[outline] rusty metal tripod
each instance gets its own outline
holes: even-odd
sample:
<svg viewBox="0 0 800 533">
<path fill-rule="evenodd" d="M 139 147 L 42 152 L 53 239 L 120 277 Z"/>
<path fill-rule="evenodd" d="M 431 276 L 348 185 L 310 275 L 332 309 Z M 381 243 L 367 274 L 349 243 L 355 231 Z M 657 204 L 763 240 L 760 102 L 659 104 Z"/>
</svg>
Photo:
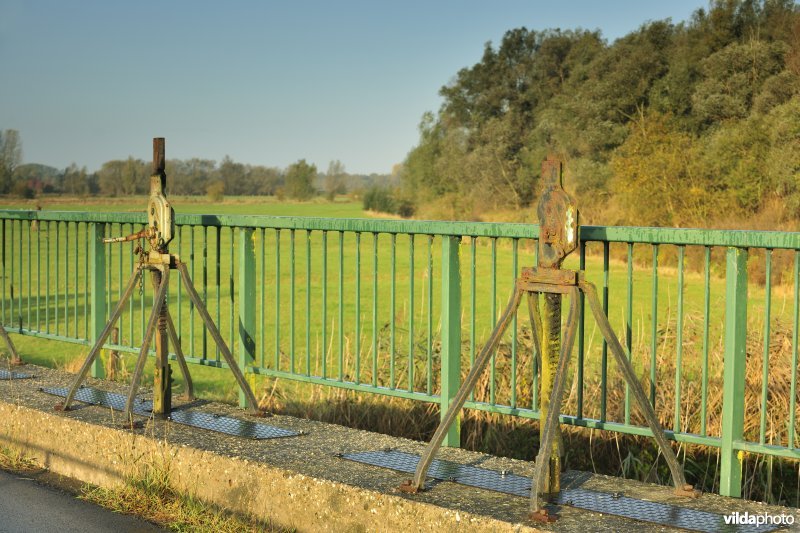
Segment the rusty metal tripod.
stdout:
<svg viewBox="0 0 800 533">
<path fill-rule="evenodd" d="M 134 401 L 145 365 L 151 340 L 155 335 L 157 356 L 153 410 L 154 414 L 167 416 L 171 410 L 171 372 L 168 361 L 167 335 L 175 348 L 176 357 L 186 384 L 186 395 L 189 400 L 193 399 L 193 385 L 175 327 L 167 305 L 170 270 L 177 270 L 191 300 L 234 376 L 246 399 L 250 413 L 256 416 L 266 416 L 258 408 L 258 403 L 251 389 L 194 286 L 187 268 L 177 255 L 169 253 L 167 247 L 174 233 L 174 211 L 167 201 L 164 193 L 165 183 L 165 147 L 163 138 L 155 138 L 154 143 L 154 173 L 151 179 L 151 190 L 148 209 L 148 228 L 129 236 L 104 239 L 105 243 L 124 242 L 147 238 L 151 248 L 147 253 L 138 246 L 139 259 L 122 295 L 104 328 L 83 363 L 63 402 L 55 407 L 61 410 L 68 410 L 75 395 L 121 314 L 137 283 L 147 270 L 151 271 L 155 294 L 151 311 L 131 382 L 125 408 L 125 419 L 130 422 Z"/>
<path fill-rule="evenodd" d="M 550 521 L 555 519 L 540 503 L 541 496 L 550 494 L 544 487 L 546 476 L 560 476 L 560 471 L 553 471 L 550 458 L 558 426 L 558 419 L 571 354 L 579 321 L 578 302 L 581 293 L 586 297 L 593 315 L 621 370 L 668 465 L 677 494 L 692 497 L 699 495 L 686 481 L 683 471 L 663 431 L 632 366 L 610 324 L 598 299 L 594 285 L 585 280 L 583 271 L 561 270 L 560 266 L 565 256 L 577 247 L 578 237 L 577 210 L 573 201 L 561 186 L 561 164 L 549 158 L 543 166 L 544 193 L 540 205 L 539 267 L 523 269 L 522 274 L 516 281 L 512 297 L 453 400 L 418 463 L 414 477 L 401 485 L 400 490 L 413 493 L 424 490 L 424 484 L 428 470 L 446 435 L 490 360 L 493 352 L 520 306 L 523 296 L 527 296 L 529 315 L 536 354 L 542 354 L 541 323 L 538 300 L 539 294 L 569 296 L 569 308 L 564 338 L 561 346 L 547 410 L 540 435 L 540 447 L 535 461 L 531 487 L 530 516 L 533 520 Z M 560 330 L 560 312 L 555 319 Z"/>
</svg>

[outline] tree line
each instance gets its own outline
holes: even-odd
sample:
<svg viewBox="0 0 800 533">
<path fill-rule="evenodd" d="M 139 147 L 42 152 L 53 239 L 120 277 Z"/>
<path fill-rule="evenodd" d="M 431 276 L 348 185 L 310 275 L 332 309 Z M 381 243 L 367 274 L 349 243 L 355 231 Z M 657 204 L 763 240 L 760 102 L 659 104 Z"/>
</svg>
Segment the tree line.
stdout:
<svg viewBox="0 0 800 533">
<path fill-rule="evenodd" d="M 214 199 L 220 199 L 225 195 L 274 195 L 300 200 L 306 200 L 318 195 L 324 195 L 331 199 L 340 194 L 362 191 L 387 181 L 388 176 L 379 174 L 361 175 L 347 173 L 343 164 L 337 160 L 331 162 L 325 172 L 320 172 L 315 165 L 301 159 L 284 169 L 239 163 L 227 156 L 219 163 L 211 159 L 194 158 L 183 160 L 167 160 L 168 193 L 182 195 L 207 195 Z M 124 160 L 108 160 L 94 173 L 73 163 L 62 170 L 36 163 L 22 164 L 22 141 L 17 130 L 8 129 L 0 132 L 0 194 L 10 194 L 31 198 L 41 194 L 54 194 L 116 196 L 140 195 L 148 192 L 152 163 L 130 157 Z"/>
<path fill-rule="evenodd" d="M 567 187 L 577 194 L 586 222 L 643 225 L 704 225 L 736 217 L 744 220 L 758 213 L 769 213 L 772 222 L 800 219 L 800 10 L 793 0 L 713 0 L 707 9 L 697 9 L 688 22 L 676 24 L 668 20 L 650 22 L 610 44 L 596 30 L 508 30 L 497 47 L 487 42 L 480 62 L 459 71 L 440 91 L 443 101 L 439 111 L 422 116 L 419 142 L 409 153 L 400 172 L 402 185 L 394 194 L 417 207 L 427 216 L 480 219 L 485 213 L 506 210 L 525 213 L 537 193 L 540 163 L 549 152 L 565 159 Z"/>
</svg>

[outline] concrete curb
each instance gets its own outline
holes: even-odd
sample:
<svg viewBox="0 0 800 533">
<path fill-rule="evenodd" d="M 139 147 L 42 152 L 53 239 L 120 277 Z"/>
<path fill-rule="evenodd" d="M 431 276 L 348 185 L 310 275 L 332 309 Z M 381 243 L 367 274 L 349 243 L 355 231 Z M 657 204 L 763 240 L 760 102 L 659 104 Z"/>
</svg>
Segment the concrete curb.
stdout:
<svg viewBox="0 0 800 533">
<path fill-rule="evenodd" d="M 533 532 L 538 530 L 523 524 L 514 524 L 483 516 L 442 508 L 432 504 L 322 479 L 236 457 L 231 457 L 185 445 L 176 445 L 155 437 L 89 423 L 0 400 L 0 444 L 20 450 L 53 472 L 104 487 L 120 485 L 125 478 L 149 466 L 167 468 L 173 486 L 177 489 L 224 508 L 301 531 L 468 531 L 472 532 L 497 531 Z"/>
</svg>

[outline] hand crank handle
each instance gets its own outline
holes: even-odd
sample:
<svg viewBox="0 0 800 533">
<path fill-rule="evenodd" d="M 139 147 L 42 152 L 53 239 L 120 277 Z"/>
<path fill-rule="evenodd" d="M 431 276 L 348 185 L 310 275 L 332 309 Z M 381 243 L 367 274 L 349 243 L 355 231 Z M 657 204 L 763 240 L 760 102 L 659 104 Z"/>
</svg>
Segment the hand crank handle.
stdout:
<svg viewBox="0 0 800 533">
<path fill-rule="evenodd" d="M 147 238 L 149 234 L 148 228 L 137 233 L 122 237 L 115 237 L 105 238 L 101 241 L 106 244 L 111 243 L 115 243 L 133 241 L 142 238 Z"/>
</svg>

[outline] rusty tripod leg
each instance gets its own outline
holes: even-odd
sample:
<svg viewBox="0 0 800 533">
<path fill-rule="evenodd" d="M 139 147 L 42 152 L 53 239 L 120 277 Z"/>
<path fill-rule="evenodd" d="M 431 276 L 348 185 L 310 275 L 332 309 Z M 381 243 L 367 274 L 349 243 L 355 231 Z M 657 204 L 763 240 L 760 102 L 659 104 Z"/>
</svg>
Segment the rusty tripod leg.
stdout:
<svg viewBox="0 0 800 533">
<path fill-rule="evenodd" d="M 536 366 L 540 366 L 542 354 L 541 339 L 543 327 L 539 311 L 538 297 L 539 293 L 533 292 L 528 292 L 528 309 L 535 352 L 533 359 Z"/>
<path fill-rule="evenodd" d="M 57 405 L 55 409 L 68 410 L 77 390 L 84 380 L 88 372 L 91 365 L 97 356 L 119 317 L 125 304 L 130 297 L 141 273 L 141 267 L 137 265 L 120 300 L 111 315 L 103 330 L 84 361 L 63 403 Z"/>
<path fill-rule="evenodd" d="M 9 365 L 22 365 L 23 362 L 18 353 L 15 346 L 12 341 L 5 328 L 0 323 L 0 337 L 2 337 L 6 344 L 10 352 Z"/>
<path fill-rule="evenodd" d="M 578 321 L 577 310 L 578 288 L 574 287 L 569 293 L 570 301 L 566 333 L 561 349 L 550 398 L 550 408 L 545 419 L 540 441 L 540 448 L 535 461 L 531 487 L 530 517 L 535 520 L 542 521 L 552 521 L 555 517 L 549 516 L 544 508 L 539 505 L 539 494 L 543 487 L 545 468 L 549 469 L 552 446 L 558 424 L 558 419 L 563 392 L 565 386 L 569 360 L 576 334 Z"/>
<path fill-rule="evenodd" d="M 185 264 L 178 260 L 177 267 L 187 292 L 199 313 L 206 327 L 219 348 L 224 358 L 235 378 L 239 386 L 245 395 L 251 414 L 257 416 L 266 416 L 263 412 L 258 409 L 258 404 L 253 392 L 229 350 L 206 308 L 196 291 Z"/>
<path fill-rule="evenodd" d="M 171 315 L 168 309 L 166 311 L 167 328 L 170 338 L 170 340 L 175 350 L 176 356 L 186 387 L 185 398 L 190 401 L 194 400 L 193 387 L 193 383 L 180 343 Z"/>
<path fill-rule="evenodd" d="M 588 298 L 590 307 L 596 321 L 627 381 L 639 405 L 671 472 L 676 494 L 684 496 L 698 497 L 700 492 L 694 490 L 692 486 L 687 483 L 682 469 L 674 452 L 668 442 L 663 430 L 630 362 L 627 358 L 621 344 L 610 325 L 599 301 L 594 285 L 582 279 L 580 283 L 580 288 Z"/>
<path fill-rule="evenodd" d="M 132 424 L 132 410 L 133 404 L 138 388 L 148 354 L 149 346 L 159 319 L 161 309 L 166 303 L 166 294 L 168 290 L 169 272 L 169 268 L 165 268 L 162 274 L 162 278 L 156 294 L 154 297 L 152 311 L 145 332 L 134 372 L 132 376 L 129 392 L 126 403 L 124 416 L 126 421 Z"/>
<path fill-rule="evenodd" d="M 428 469 L 447 432 L 456 419 L 468 396 L 474 389 L 480 376 L 490 359 L 493 351 L 509 324 L 511 318 L 519 306 L 523 290 L 516 286 L 512 297 L 489 338 L 474 363 L 469 373 L 451 403 L 444 417 L 441 421 L 433 437 L 427 446 L 418 463 L 413 480 L 407 480 L 398 488 L 405 492 L 415 493 L 424 489 L 424 483 Z"/>
</svg>

